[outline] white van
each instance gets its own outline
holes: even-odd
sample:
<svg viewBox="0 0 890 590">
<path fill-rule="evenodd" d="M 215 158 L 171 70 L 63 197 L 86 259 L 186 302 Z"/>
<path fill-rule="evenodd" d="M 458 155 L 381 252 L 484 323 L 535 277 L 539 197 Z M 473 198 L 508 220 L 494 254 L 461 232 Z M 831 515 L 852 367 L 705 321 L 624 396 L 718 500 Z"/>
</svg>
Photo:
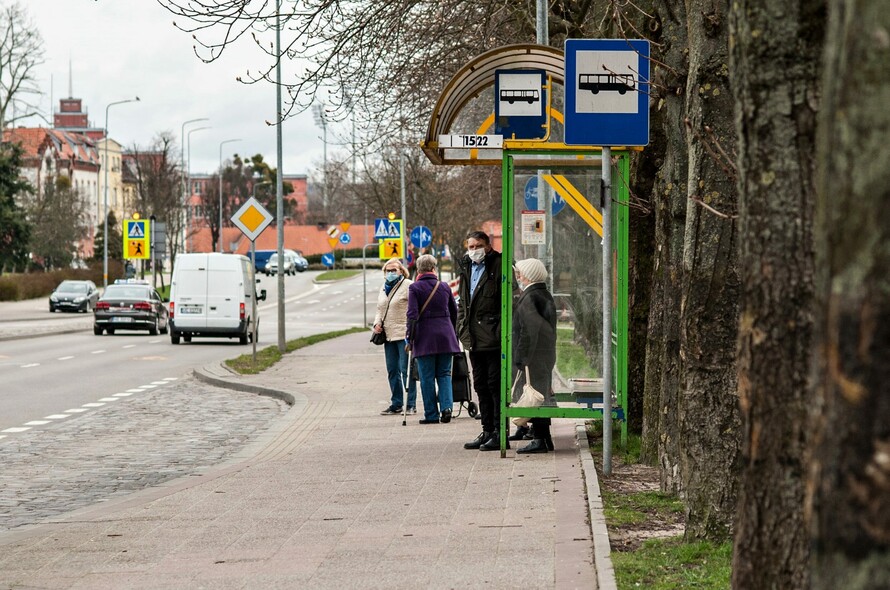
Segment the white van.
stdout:
<svg viewBox="0 0 890 590">
<path fill-rule="evenodd" d="M 251 317 L 254 296 L 259 300 L 266 300 L 266 290 L 256 294 L 256 281 L 251 263 L 246 256 L 216 253 L 187 253 L 176 256 L 172 277 L 169 306 L 169 331 L 172 344 L 179 344 L 181 338 L 188 342 L 194 337 L 238 337 L 241 344 L 246 344 L 252 334 L 254 321 L 258 327 L 259 318 Z"/>
</svg>

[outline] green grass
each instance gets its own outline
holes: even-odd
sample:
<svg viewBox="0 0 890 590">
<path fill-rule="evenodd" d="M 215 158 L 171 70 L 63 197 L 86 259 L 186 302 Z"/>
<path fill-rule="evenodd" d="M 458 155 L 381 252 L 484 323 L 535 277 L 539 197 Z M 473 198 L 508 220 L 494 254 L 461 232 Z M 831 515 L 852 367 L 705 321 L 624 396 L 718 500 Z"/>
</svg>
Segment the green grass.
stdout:
<svg viewBox="0 0 890 590">
<path fill-rule="evenodd" d="M 639 589 L 656 590 L 681 590 L 694 589 L 721 590 L 730 588 L 732 544 L 728 542 L 719 545 L 708 542 L 685 543 L 681 536 L 668 538 L 652 539 L 644 542 L 638 550 L 626 553 L 612 552 L 611 557 L 616 575 L 617 587 L 621 590 Z"/>
<path fill-rule="evenodd" d="M 322 273 L 316 277 L 316 280 L 321 281 L 337 280 L 349 278 L 358 274 L 360 274 L 360 270 L 339 269 L 341 270 L 332 270 Z"/>
<path fill-rule="evenodd" d="M 257 374 L 270 367 L 282 359 L 283 355 L 307 346 L 330 339 L 359 332 L 366 332 L 368 328 L 353 328 L 310 336 L 287 341 L 285 347 L 285 354 L 279 351 L 277 345 L 269 346 L 257 351 L 257 360 L 254 364 L 252 354 L 246 354 L 224 361 L 227 366 L 240 374 Z"/>
<path fill-rule="evenodd" d="M 557 326 L 557 368 L 562 376 L 569 378 L 595 378 L 599 376 L 596 371 L 591 365 L 591 361 L 587 356 L 582 346 L 574 342 L 574 329 L 570 327 L 563 327 Z"/>
<path fill-rule="evenodd" d="M 684 508 L 683 504 L 675 495 L 657 491 L 647 491 L 628 494 L 620 494 L 603 490 L 602 494 L 604 506 L 604 513 L 608 526 L 620 526 L 641 524 L 653 519 L 662 520 L 675 520 L 679 514 L 683 513 Z"/>
</svg>

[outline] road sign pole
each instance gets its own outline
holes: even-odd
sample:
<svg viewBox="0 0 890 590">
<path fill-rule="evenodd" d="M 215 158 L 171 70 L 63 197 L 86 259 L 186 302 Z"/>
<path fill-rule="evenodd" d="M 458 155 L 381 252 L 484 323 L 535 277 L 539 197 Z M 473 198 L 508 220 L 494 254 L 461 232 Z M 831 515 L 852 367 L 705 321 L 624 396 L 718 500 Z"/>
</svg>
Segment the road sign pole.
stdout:
<svg viewBox="0 0 890 590">
<path fill-rule="evenodd" d="M 256 267 L 255 263 L 256 259 L 255 252 L 255 241 L 251 239 L 250 243 L 251 265 L 252 269 L 250 275 L 252 277 L 253 289 L 251 318 L 252 320 L 252 362 L 255 366 L 256 364 L 257 327 L 257 311 L 256 288 L 256 282 L 255 271 Z"/>
<path fill-rule="evenodd" d="M 603 147 L 602 154 L 603 205 L 602 209 L 603 273 L 603 386 L 603 469 L 604 475 L 611 475 L 612 419 L 611 401 L 612 383 L 612 264 L 611 219 L 612 210 L 611 201 L 611 147 Z"/>
</svg>

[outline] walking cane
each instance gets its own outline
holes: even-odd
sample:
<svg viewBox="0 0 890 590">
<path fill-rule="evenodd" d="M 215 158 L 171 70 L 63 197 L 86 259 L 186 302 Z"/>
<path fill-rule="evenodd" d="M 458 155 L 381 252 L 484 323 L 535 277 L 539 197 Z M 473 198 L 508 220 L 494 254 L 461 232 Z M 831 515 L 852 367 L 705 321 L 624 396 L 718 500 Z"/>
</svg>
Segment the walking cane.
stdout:
<svg viewBox="0 0 890 590">
<path fill-rule="evenodd" d="M 412 351 L 410 347 L 408 349 L 408 355 L 407 368 L 405 374 L 403 405 L 403 420 L 402 425 L 406 427 L 407 423 L 406 419 L 408 404 L 408 392 L 411 379 L 411 357 Z"/>
</svg>

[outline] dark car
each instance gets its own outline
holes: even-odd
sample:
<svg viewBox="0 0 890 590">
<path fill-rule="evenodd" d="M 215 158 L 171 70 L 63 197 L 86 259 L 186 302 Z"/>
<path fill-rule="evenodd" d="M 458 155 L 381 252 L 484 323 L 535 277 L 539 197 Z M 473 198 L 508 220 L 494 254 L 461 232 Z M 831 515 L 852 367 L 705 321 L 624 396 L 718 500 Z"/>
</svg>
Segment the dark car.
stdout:
<svg viewBox="0 0 890 590">
<path fill-rule="evenodd" d="M 158 293 L 148 282 L 131 279 L 127 280 L 119 280 L 107 287 L 94 308 L 94 334 L 100 335 L 105 331 L 111 335 L 117 330 L 148 330 L 150 335 L 166 334 L 168 330 L 168 309 Z"/>
<path fill-rule="evenodd" d="M 299 272 L 303 272 L 309 269 L 309 265 L 308 260 L 303 256 L 301 252 L 297 251 L 295 253 L 295 270 Z"/>
<path fill-rule="evenodd" d="M 65 280 L 60 283 L 49 298 L 49 312 L 66 311 L 89 312 L 94 308 L 99 298 L 99 291 L 94 283 L 88 280 Z"/>
</svg>

